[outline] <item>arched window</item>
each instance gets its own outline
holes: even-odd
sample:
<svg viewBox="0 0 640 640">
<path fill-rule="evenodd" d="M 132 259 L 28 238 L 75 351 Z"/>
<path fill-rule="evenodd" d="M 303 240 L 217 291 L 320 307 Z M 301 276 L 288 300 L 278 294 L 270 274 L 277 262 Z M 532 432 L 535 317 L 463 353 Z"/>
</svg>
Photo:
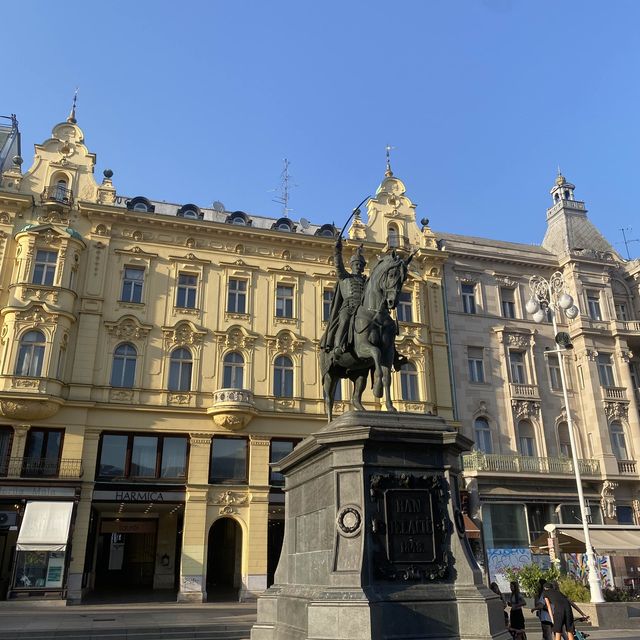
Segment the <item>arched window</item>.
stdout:
<svg viewBox="0 0 640 640">
<path fill-rule="evenodd" d="M 388 246 L 391 248 L 395 248 L 399 246 L 399 234 L 397 226 L 394 224 L 389 224 L 388 229 Z"/>
<path fill-rule="evenodd" d="M 630 459 L 626 444 L 624 429 L 623 425 L 618 421 L 613 421 L 610 426 L 610 433 L 613 451 L 614 455 L 618 460 L 625 461 Z"/>
<path fill-rule="evenodd" d="M 291 359 L 287 356 L 277 356 L 274 362 L 274 386 L 273 395 L 276 397 L 293 397 L 293 364 Z"/>
<path fill-rule="evenodd" d="M 418 373 L 416 367 L 413 363 L 409 362 L 402 366 L 400 374 L 401 382 L 401 388 L 402 400 L 411 401 L 419 401 L 418 380 Z"/>
<path fill-rule="evenodd" d="M 133 209 L 134 211 L 143 212 L 147 212 L 148 210 L 148 206 L 143 202 L 138 202 L 134 204 Z"/>
<path fill-rule="evenodd" d="M 519 422 L 517 431 L 518 437 L 518 446 L 520 454 L 524 456 L 536 456 L 535 432 L 532 425 L 527 419 Z"/>
<path fill-rule="evenodd" d="M 568 423 L 566 422 L 561 422 L 558 426 L 558 435 L 559 451 L 560 455 L 564 457 L 571 458 L 572 454 L 570 437 Z"/>
<path fill-rule="evenodd" d="M 137 355 L 137 351 L 135 347 L 129 343 L 125 343 L 120 345 L 115 349 L 113 359 L 111 381 L 111 387 L 133 388 L 135 381 L 135 376 Z"/>
<path fill-rule="evenodd" d="M 41 376 L 45 349 L 45 338 L 42 332 L 35 330 L 31 330 L 21 337 L 15 375 L 19 376 L 36 377 Z"/>
<path fill-rule="evenodd" d="M 492 453 L 492 443 L 489 423 L 487 419 L 483 417 L 477 417 L 474 422 L 474 432 L 476 447 L 478 450 L 488 454 Z"/>
<path fill-rule="evenodd" d="M 232 388 L 243 389 L 244 360 L 241 354 L 234 352 L 230 352 L 224 357 L 223 372 L 223 388 Z"/>
<path fill-rule="evenodd" d="M 66 178 L 61 178 L 56 181 L 55 186 L 54 196 L 56 201 L 61 202 L 65 202 L 67 198 L 67 190 L 68 184 Z"/>
<path fill-rule="evenodd" d="M 172 351 L 170 358 L 169 379 L 168 387 L 170 391 L 189 391 L 191 387 L 191 379 L 193 362 L 191 352 L 185 348 L 177 348 Z"/>
</svg>

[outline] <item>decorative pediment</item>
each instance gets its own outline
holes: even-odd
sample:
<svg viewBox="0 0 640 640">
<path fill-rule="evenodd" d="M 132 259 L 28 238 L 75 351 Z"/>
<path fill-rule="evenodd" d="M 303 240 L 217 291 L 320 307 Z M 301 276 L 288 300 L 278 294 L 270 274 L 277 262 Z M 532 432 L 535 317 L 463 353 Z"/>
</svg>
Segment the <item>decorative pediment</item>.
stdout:
<svg viewBox="0 0 640 640">
<path fill-rule="evenodd" d="M 17 322 L 22 323 L 32 324 L 34 327 L 38 325 L 49 324 L 55 323 L 57 320 L 57 314 L 50 312 L 42 305 L 36 304 L 16 314 L 16 318 Z"/>
<path fill-rule="evenodd" d="M 114 322 L 105 322 L 105 326 L 108 334 L 117 339 L 122 340 L 145 340 L 148 336 L 152 328 L 152 325 L 143 324 L 135 317 L 131 315 L 127 315 Z"/>
<path fill-rule="evenodd" d="M 167 347 L 186 346 L 191 346 L 200 347 L 202 344 L 207 331 L 199 328 L 192 322 L 188 320 L 179 321 L 174 327 L 162 327 L 163 335 Z"/>
<path fill-rule="evenodd" d="M 396 342 L 396 349 L 398 353 L 412 360 L 420 359 L 425 355 L 429 347 L 415 339 L 406 337 L 400 342 Z"/>
<path fill-rule="evenodd" d="M 59 246 L 72 238 L 80 242 L 85 246 L 82 238 L 78 232 L 69 227 L 63 229 L 58 226 L 55 226 L 51 223 L 67 223 L 69 220 L 51 220 L 44 224 L 27 224 L 16 236 L 23 234 L 35 236 L 42 239 L 46 245 L 53 247 Z"/>
<path fill-rule="evenodd" d="M 275 336 L 266 336 L 267 346 L 272 353 L 298 353 L 302 351 L 305 341 L 302 337 L 296 336 L 292 331 L 286 330 L 282 330 Z"/>
<path fill-rule="evenodd" d="M 215 334 L 218 345 L 225 349 L 252 349 L 259 336 L 249 332 L 243 327 L 237 325 L 233 325 L 224 332 L 216 332 Z"/>
<path fill-rule="evenodd" d="M 531 334 L 517 333 L 505 333 L 505 341 L 508 347 L 515 349 L 527 350 L 531 346 L 532 336 Z"/>
</svg>

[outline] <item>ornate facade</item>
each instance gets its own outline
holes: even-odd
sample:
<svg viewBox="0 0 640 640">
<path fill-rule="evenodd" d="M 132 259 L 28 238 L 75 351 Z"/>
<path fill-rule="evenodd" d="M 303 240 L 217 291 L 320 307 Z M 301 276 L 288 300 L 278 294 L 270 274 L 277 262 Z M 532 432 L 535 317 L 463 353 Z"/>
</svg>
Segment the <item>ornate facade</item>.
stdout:
<svg viewBox="0 0 640 640">
<path fill-rule="evenodd" d="M 574 199 L 574 187 L 560 174 L 551 190 L 552 205 L 547 212 L 547 232 L 541 245 L 526 245 L 439 233 L 448 256 L 445 268 L 448 313 L 459 419 L 466 434 L 476 441 L 476 450 L 464 457 L 471 517 L 483 528 L 484 549 L 476 548 L 480 562 L 487 562 L 492 579 L 505 566 L 530 560 L 529 548 L 548 523 L 576 524 L 580 519 L 566 413 L 570 410 L 575 427 L 580 470 L 593 524 L 639 525 L 637 507 L 639 484 L 637 457 L 640 451 L 640 321 L 640 260 L 624 261 L 587 218 L 585 203 Z M 581 313 L 574 320 L 561 319 L 560 330 L 569 333 L 574 349 L 563 353 L 568 377 L 569 407 L 564 406 L 554 332 L 550 320 L 537 324 L 524 308 L 532 294 L 528 284 L 531 276 L 549 277 L 559 270 Z M 626 568 L 624 558 L 612 559 L 618 584 L 636 576 Z"/>
<path fill-rule="evenodd" d="M 24 172 L 18 159 L 3 172 L 0 187 L 0 476 L 0 513 L 10 524 L 0 529 L 5 551 L 0 564 L 0 589 L 10 597 L 55 594 L 77 603 L 87 592 L 128 587 L 175 590 L 179 601 L 211 599 L 231 588 L 245 598 L 264 590 L 278 558 L 283 520 L 282 478 L 268 467 L 325 421 L 317 351 L 335 278 L 332 255 L 337 233 L 333 225 L 302 226 L 287 218 L 273 219 L 250 214 L 118 195 L 110 169 L 99 184 L 93 179 L 96 161 L 72 112 L 35 151 L 33 166 Z M 399 349 L 411 362 L 393 383 L 397 408 L 454 418 L 442 283 L 444 257 L 429 226 L 419 228 L 403 183 L 388 171 L 368 207 L 366 223 L 357 215 L 350 228 L 345 253 L 362 243 L 369 263 L 381 252 L 418 250 L 401 300 Z M 379 409 L 379 404 L 368 391 L 366 406 Z M 10 548 L 18 549 L 12 563 Z M 343 384 L 342 399 L 350 392 Z"/>
</svg>

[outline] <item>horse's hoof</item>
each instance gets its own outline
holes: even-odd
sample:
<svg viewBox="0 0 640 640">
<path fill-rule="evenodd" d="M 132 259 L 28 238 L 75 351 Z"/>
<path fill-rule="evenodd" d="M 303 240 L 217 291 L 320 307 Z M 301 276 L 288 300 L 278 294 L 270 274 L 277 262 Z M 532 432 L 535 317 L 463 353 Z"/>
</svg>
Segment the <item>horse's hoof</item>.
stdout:
<svg viewBox="0 0 640 640">
<path fill-rule="evenodd" d="M 387 407 L 386 407 L 388 412 L 395 412 L 399 411 L 392 405 L 387 405 Z"/>
</svg>

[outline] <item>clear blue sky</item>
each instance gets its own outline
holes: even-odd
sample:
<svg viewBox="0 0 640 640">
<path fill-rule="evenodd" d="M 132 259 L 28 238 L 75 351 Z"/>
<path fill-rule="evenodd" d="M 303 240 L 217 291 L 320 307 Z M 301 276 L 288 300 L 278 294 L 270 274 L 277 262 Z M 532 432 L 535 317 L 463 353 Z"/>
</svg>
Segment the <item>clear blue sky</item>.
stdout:
<svg viewBox="0 0 640 640">
<path fill-rule="evenodd" d="M 579 0 L 425 0 L 386 2 L 375 0 L 134 1 L 88 2 L 26 0 L 3 5 L 3 74 L 0 114 L 17 113 L 22 130 L 25 167 L 31 163 L 33 144 L 47 138 L 53 124 L 66 118 L 75 86 L 79 86 L 78 120 L 90 149 L 98 155 L 98 174 L 111 167 L 118 193 L 206 206 L 219 199 L 231 210 L 240 209 L 256 214 L 279 215 L 270 190 L 278 186 L 283 157 L 288 157 L 296 186 L 291 196 L 292 217 L 339 224 L 365 195 L 374 192 L 384 174 L 384 145 L 393 144 L 392 170 L 407 184 L 407 192 L 434 229 L 523 242 L 541 242 L 545 228 L 545 212 L 558 163 L 566 177 L 576 184 L 576 197 L 586 201 L 590 217 L 614 244 L 621 241 L 620 227 L 633 227 L 630 238 L 640 238 L 638 212 L 640 59 L 640 2 Z M 632 257 L 640 256 L 640 241 L 630 245 Z"/>
</svg>

